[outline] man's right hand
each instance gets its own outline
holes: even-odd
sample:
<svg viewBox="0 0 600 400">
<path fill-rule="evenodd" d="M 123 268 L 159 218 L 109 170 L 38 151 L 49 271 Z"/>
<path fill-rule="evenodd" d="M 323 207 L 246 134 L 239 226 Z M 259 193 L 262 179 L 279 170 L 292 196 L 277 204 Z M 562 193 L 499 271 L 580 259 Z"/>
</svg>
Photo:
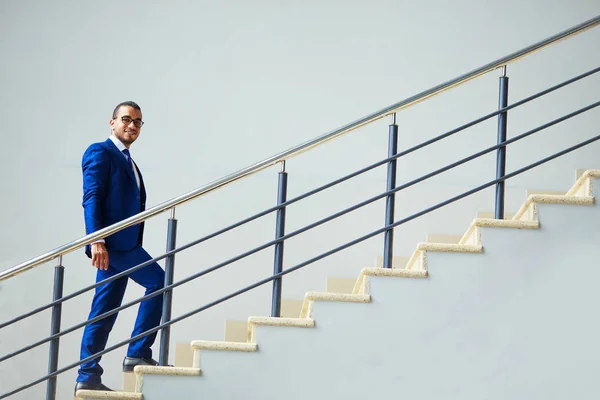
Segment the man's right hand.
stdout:
<svg viewBox="0 0 600 400">
<path fill-rule="evenodd" d="M 100 243 L 94 243 L 91 245 L 92 263 L 93 266 L 101 270 L 108 270 L 109 263 L 109 259 L 108 252 L 106 248 L 104 243 L 98 242 Z"/>
</svg>

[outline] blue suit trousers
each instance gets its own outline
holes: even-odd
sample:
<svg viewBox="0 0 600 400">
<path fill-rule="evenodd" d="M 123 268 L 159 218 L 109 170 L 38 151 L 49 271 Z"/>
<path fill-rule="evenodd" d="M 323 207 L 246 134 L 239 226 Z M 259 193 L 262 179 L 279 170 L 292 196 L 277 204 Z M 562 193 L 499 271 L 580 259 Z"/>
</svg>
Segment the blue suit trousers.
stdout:
<svg viewBox="0 0 600 400">
<path fill-rule="evenodd" d="M 128 275 L 96 288 L 89 316 L 90 319 L 121 306 L 127 283 L 129 278 L 146 288 L 146 295 L 164 287 L 164 271 L 156 262 Z M 105 349 L 108 337 L 117 317 L 117 313 L 86 326 L 83 335 L 80 356 L 81 360 Z M 109 251 L 109 270 L 98 270 L 96 280 L 98 282 L 113 276 L 151 259 L 151 257 L 140 245 L 130 251 Z M 136 320 L 131 337 L 135 336 L 159 325 L 162 313 L 162 307 L 163 295 L 161 294 L 140 303 Z M 103 370 L 99 363 L 102 357 L 98 357 L 90 361 L 83 363 L 80 367 L 77 382 L 100 383 Z M 130 343 L 127 352 L 128 357 L 152 358 L 152 352 L 151 347 L 155 340 L 156 332 Z"/>
</svg>

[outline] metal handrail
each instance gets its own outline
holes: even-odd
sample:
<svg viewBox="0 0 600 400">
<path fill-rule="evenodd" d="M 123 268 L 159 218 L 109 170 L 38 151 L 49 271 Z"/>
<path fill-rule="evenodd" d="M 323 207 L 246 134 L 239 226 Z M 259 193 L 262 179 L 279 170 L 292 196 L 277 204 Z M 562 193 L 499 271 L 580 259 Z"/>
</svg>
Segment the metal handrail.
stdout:
<svg viewBox="0 0 600 400">
<path fill-rule="evenodd" d="M 106 279 L 76 291 L 53 302 L 40 307 L 0 324 L 0 329 L 78 296 L 88 291 L 112 281 L 128 275 L 142 268 L 222 234 L 277 210 L 290 205 L 362 174 L 382 165 L 437 142 L 487 120 L 504 112 L 518 107 L 529 102 L 594 74 L 600 72 L 600 67 L 595 68 L 509 105 L 496 111 L 487 114 L 428 140 L 354 172 L 288 200 L 278 205 L 264 210 L 252 216 L 248 217 L 194 241 L 174 249 Z M 507 140 L 506 144 L 519 140 L 520 136 Z M 492 151 L 502 146 L 494 146 L 486 151 Z M 522 134 L 527 136 L 536 130 Z M 560 119 L 552 122 L 557 123 L 564 119 Z M 542 129 L 549 126 L 545 124 Z M 5 359 L 0 358 L 0 362 Z"/>
<path fill-rule="evenodd" d="M 65 372 L 95 358 L 99 357 L 125 345 L 156 332 L 230 299 L 254 289 L 338 252 L 362 242 L 384 232 L 390 228 L 394 228 L 462 199 L 496 184 L 507 180 L 548 162 L 599 140 L 600 134 L 593 137 L 517 170 L 469 190 L 393 223 L 389 226 L 378 229 L 326 252 L 270 276 L 245 287 L 171 320 L 109 347 L 84 359 L 63 367 L 45 376 L 14 390 L 0 395 L 1 400 Z M 430 173 L 436 174 L 440 170 Z"/>
<path fill-rule="evenodd" d="M 404 109 L 443 92 L 458 86 L 498 68 L 505 66 L 527 56 L 575 35 L 579 34 L 600 24 L 600 15 L 550 37 L 497 60 L 456 78 L 394 104 L 335 130 L 327 133 L 249 166 L 190 192 L 162 203 L 136 215 L 95 232 L 34 258 L 10 268 L 0 273 L 0 281 L 4 280 L 96 241 L 128 227 L 138 224 L 154 216 L 225 186 L 269 167 L 279 162 L 284 161 L 350 132 L 362 126 Z"/>
<path fill-rule="evenodd" d="M 521 140 L 550 127 L 600 106 L 600 101 L 598 101 L 511 138 L 500 144 L 494 145 L 447 165 L 427 174 L 363 201 L 282 236 L 204 270 L 193 274 L 181 280 L 123 305 L 43 339 L 11 353 L 0 357 L 0 362 L 4 361 L 55 339 L 63 336 L 92 323 L 110 316 L 141 302 L 162 294 L 216 270 L 240 260 L 276 244 L 284 241 L 321 225 L 381 199 L 391 194 L 396 193 L 482 156 L 500 148 Z M 59 304 L 72 298 L 77 294 L 72 294 L 48 304 L 43 309 L 55 304 Z M 101 285 L 124 275 L 124 272 L 99 282 L 89 288 Z M 172 254 L 190 248 L 190 243 L 169 252 Z M 156 261 L 153 259 L 140 264 L 132 268 L 136 270 Z M 21 318 L 2 324 L 1 328 L 21 319 Z M 166 257 L 164 255 L 156 258 L 156 260 Z"/>
</svg>

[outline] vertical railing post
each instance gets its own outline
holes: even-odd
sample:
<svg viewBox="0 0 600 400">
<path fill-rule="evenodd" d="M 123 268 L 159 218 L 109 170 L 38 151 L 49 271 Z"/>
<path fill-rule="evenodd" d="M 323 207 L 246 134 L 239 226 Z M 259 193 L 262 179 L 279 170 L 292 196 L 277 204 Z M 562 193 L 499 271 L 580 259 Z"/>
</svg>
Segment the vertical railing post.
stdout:
<svg viewBox="0 0 600 400">
<path fill-rule="evenodd" d="M 281 307 L 282 281 L 282 277 L 273 280 L 272 301 L 271 317 L 280 317 Z M 282 167 L 278 177 L 278 183 L 277 206 L 285 202 L 287 197 L 287 173 L 285 170 L 285 159 L 282 163 Z M 284 242 L 275 243 L 274 260 L 274 275 L 282 272 L 284 248 Z M 285 206 L 277 210 L 276 219 L 276 233 L 275 238 L 278 239 L 285 235 L 285 217 L 286 211 Z"/>
<path fill-rule="evenodd" d="M 384 247 L 383 268 L 392 268 L 393 252 L 393 228 L 384 232 Z M 388 153 L 388 157 L 391 157 L 397 154 L 398 126 L 396 123 L 396 112 L 393 115 L 393 123 L 389 127 Z M 397 158 L 388 162 L 387 175 L 387 191 L 395 189 L 396 185 Z M 394 223 L 395 194 L 389 194 L 386 198 L 385 226 L 388 226 Z"/>
<path fill-rule="evenodd" d="M 495 211 L 495 219 L 504 219 L 505 182 L 504 180 L 496 184 Z M 502 66 L 502 75 L 499 82 L 499 110 L 508 106 L 508 84 L 509 80 L 506 74 L 506 66 Z M 496 175 L 496 179 L 500 179 L 505 176 L 506 164 L 506 147 L 504 146 L 497 149 Z M 507 138 L 507 110 L 498 115 L 498 128 L 497 143 L 500 144 L 505 142 Z"/>
<path fill-rule="evenodd" d="M 169 364 L 170 326 L 167 326 L 161 329 L 159 360 L 159 366 L 165 366 Z M 176 248 L 177 224 L 177 220 L 175 217 L 175 207 L 171 211 L 171 217 L 168 221 L 167 240 L 166 251 L 168 252 Z M 172 290 L 164 291 L 163 298 L 162 323 L 164 323 L 171 320 L 172 299 Z M 174 275 L 175 255 L 173 254 L 167 257 L 165 263 L 165 287 L 170 285 L 173 283 Z"/>
<path fill-rule="evenodd" d="M 61 299 L 63 295 L 64 273 L 64 266 L 62 266 L 62 256 L 59 256 L 57 264 L 55 267 L 53 295 L 53 301 Z M 48 369 L 48 374 L 55 373 L 58 367 L 59 345 L 59 337 L 51 340 L 50 345 Z M 54 335 L 60 332 L 61 321 L 62 303 L 52 306 L 51 323 L 51 335 Z M 48 379 L 47 385 L 46 400 L 55 400 L 57 385 L 57 377 L 55 376 Z"/>
</svg>

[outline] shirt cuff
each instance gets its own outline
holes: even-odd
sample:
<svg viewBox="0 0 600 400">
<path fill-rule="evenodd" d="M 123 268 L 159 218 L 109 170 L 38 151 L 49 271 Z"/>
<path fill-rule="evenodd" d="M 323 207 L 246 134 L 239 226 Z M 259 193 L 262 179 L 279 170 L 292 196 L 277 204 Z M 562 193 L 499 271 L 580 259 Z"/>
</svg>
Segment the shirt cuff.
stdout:
<svg viewBox="0 0 600 400">
<path fill-rule="evenodd" d="M 89 245 L 92 245 L 98 243 L 105 243 L 105 240 L 103 239 L 99 239 L 101 240 L 98 240 L 94 242 L 93 242 Z"/>
</svg>

